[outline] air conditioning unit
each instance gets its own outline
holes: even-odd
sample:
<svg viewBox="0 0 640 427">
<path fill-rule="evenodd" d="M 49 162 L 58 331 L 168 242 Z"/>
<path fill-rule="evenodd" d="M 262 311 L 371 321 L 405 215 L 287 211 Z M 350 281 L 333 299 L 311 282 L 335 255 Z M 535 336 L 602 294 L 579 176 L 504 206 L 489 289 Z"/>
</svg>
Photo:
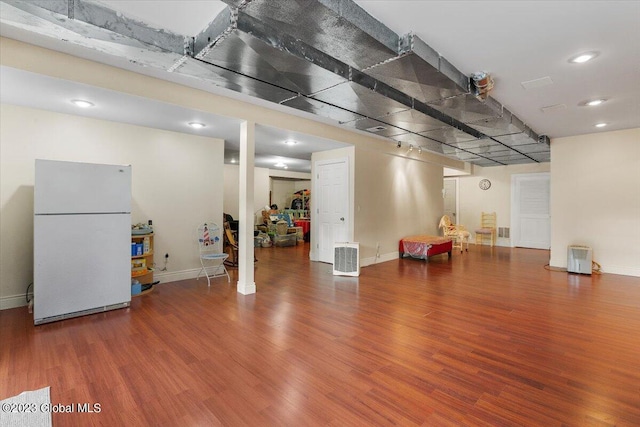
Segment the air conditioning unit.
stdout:
<svg viewBox="0 0 640 427">
<path fill-rule="evenodd" d="M 359 276 L 360 270 L 359 243 L 336 242 L 334 245 L 334 254 L 333 273 L 334 275 L 353 276 Z"/>
<path fill-rule="evenodd" d="M 585 246 L 581 246 L 573 245 L 568 247 L 567 264 L 567 271 L 573 273 L 587 274 L 592 275 L 592 248 Z"/>
</svg>

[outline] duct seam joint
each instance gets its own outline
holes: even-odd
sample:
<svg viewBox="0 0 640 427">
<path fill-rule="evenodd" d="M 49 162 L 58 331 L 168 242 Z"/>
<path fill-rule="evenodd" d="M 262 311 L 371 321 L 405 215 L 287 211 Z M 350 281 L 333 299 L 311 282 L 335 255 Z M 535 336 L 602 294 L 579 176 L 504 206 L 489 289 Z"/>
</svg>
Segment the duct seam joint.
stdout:
<svg viewBox="0 0 640 427">
<path fill-rule="evenodd" d="M 184 64 L 185 64 L 187 60 L 189 57 L 189 55 L 183 55 L 182 57 L 175 62 L 174 63 L 172 66 L 167 69 L 167 72 L 171 73 L 175 71 Z"/>
<path fill-rule="evenodd" d="M 414 36 L 412 32 L 410 32 L 399 38 L 398 41 L 397 51 L 400 56 L 405 53 L 410 52 L 414 50 Z"/>
<path fill-rule="evenodd" d="M 411 52 L 403 52 L 403 53 L 375 64 L 369 66 L 364 68 L 364 69 L 360 71 L 364 72 L 373 69 L 377 67 L 383 66 L 392 62 L 403 58 L 412 54 Z"/>
<path fill-rule="evenodd" d="M 230 15 L 231 25 L 233 26 L 237 26 L 238 19 L 239 15 L 239 9 L 237 8 L 230 8 Z"/>
<path fill-rule="evenodd" d="M 195 48 L 195 38 L 193 37 L 184 37 L 184 45 L 183 43 L 184 49 L 184 55 L 187 56 L 193 56 Z"/>
<path fill-rule="evenodd" d="M 301 95 L 302 94 L 298 93 L 297 94 L 289 98 L 283 100 L 279 102 L 280 105 L 284 105 L 287 102 L 292 101 L 300 97 Z"/>
<path fill-rule="evenodd" d="M 203 59 L 211 50 L 218 43 L 222 41 L 226 38 L 236 29 L 236 25 L 232 25 L 212 41 L 207 44 L 200 52 L 194 56 L 197 59 Z"/>
</svg>

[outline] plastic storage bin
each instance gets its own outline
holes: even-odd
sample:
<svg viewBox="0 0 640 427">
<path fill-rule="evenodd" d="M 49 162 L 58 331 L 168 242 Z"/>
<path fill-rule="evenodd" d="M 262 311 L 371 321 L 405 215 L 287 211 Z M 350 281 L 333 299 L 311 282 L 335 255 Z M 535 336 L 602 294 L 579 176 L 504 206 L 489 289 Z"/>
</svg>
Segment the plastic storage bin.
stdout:
<svg viewBox="0 0 640 427">
<path fill-rule="evenodd" d="M 276 235 L 274 238 L 274 245 L 280 247 L 291 246 L 295 246 L 297 243 L 297 238 L 296 234 L 288 234 L 284 235 Z"/>
</svg>

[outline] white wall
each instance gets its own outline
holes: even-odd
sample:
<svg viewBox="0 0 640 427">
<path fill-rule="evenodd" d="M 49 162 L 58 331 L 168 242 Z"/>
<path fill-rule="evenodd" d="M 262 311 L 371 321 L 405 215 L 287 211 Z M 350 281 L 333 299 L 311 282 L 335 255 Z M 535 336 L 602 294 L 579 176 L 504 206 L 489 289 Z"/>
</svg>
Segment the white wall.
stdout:
<svg viewBox="0 0 640 427">
<path fill-rule="evenodd" d="M 277 204 L 279 209 L 289 209 L 291 205 L 292 197 L 295 192 L 302 189 L 311 189 L 311 180 L 297 180 L 285 179 L 271 178 L 272 203 Z"/>
<path fill-rule="evenodd" d="M 568 245 L 577 244 L 593 247 L 594 260 L 601 264 L 603 272 L 636 276 L 640 275 L 640 191 L 640 129 L 600 133 L 555 139 L 551 143 L 551 206 L 552 244 L 550 265 L 566 268 L 566 249 Z"/>
<path fill-rule="evenodd" d="M 157 267 L 162 267 L 165 253 L 169 253 L 168 273 L 163 281 L 189 276 L 199 263 L 193 238 L 198 222 L 211 218 L 220 218 L 222 214 L 222 168 L 210 166 L 223 163 L 224 143 L 220 140 L 56 113 L 3 104 L 0 108 L 0 253 L 0 308 L 8 308 L 25 304 L 24 292 L 33 279 L 33 206 L 34 162 L 36 158 L 97 163 L 132 165 L 132 223 L 145 222 L 152 218 L 156 234 L 155 243 Z"/>
<path fill-rule="evenodd" d="M 296 192 L 300 190 L 311 190 L 311 180 L 303 180 L 301 181 L 293 181 L 294 185 L 293 188 L 293 192 Z"/>
<path fill-rule="evenodd" d="M 278 209 L 281 210 L 287 208 L 290 206 L 287 202 L 290 203 L 291 195 L 294 191 L 293 181 L 279 179 L 275 179 L 271 178 L 271 204 L 278 204 Z"/>
<path fill-rule="evenodd" d="M 496 212 L 498 227 L 510 227 L 511 213 L 511 176 L 516 174 L 548 172 L 550 168 L 549 162 L 548 163 L 532 164 L 488 167 L 474 167 L 472 176 L 459 176 L 459 192 L 460 210 L 458 214 L 458 224 L 464 225 L 471 233 L 471 242 L 475 242 L 475 235 L 474 230 L 480 227 L 481 212 Z M 483 179 L 490 179 L 491 187 L 487 190 L 479 189 L 479 182 Z M 497 246 L 511 246 L 511 239 L 497 238 Z"/>
<path fill-rule="evenodd" d="M 402 237 L 418 234 L 439 235 L 437 225 L 443 210 L 443 200 L 441 194 L 443 182 L 443 168 L 439 165 L 423 161 L 419 158 L 408 158 L 399 156 L 373 148 L 356 146 L 319 153 L 314 153 L 312 159 L 312 176 L 315 172 L 315 162 L 334 159 L 347 158 L 349 166 L 350 216 L 353 220 L 348 232 L 350 241 L 357 241 L 360 245 L 361 266 L 366 266 L 374 263 L 387 261 L 398 258 L 398 244 Z M 317 260 L 315 249 L 317 228 L 312 215 L 311 248 L 311 260 Z"/>
<path fill-rule="evenodd" d="M 391 260 L 398 257 L 398 246 L 400 238 L 411 235 L 422 234 L 439 235 L 438 225 L 444 206 L 441 191 L 443 184 L 443 167 L 437 165 L 360 148 L 355 149 L 355 229 L 354 238 L 360 245 L 362 265 Z M 378 243 L 380 257 L 376 258 Z"/>
<path fill-rule="evenodd" d="M 235 220 L 239 219 L 239 166 L 231 164 L 224 164 L 224 199 L 223 204 L 225 213 L 230 214 Z M 269 169 L 263 168 L 254 168 L 254 207 L 258 212 L 256 219 L 261 218 L 261 212 L 263 207 L 268 204 L 269 198 L 269 186 L 270 182 L 269 173 Z"/>
<path fill-rule="evenodd" d="M 284 174 L 265 168 L 254 168 L 254 175 L 255 182 L 254 193 L 254 206 L 256 210 L 256 223 L 260 223 L 262 219 L 261 212 L 265 206 L 270 205 L 269 200 L 269 195 L 272 186 L 272 182 L 276 181 L 284 186 L 280 191 L 283 196 L 283 200 L 290 199 L 292 193 L 301 188 L 309 188 L 310 184 L 310 180 L 302 178 L 311 176 L 307 173 L 290 173 Z M 237 220 L 239 216 L 239 193 L 238 189 L 239 177 L 239 166 L 231 164 L 224 164 L 224 199 L 223 204 L 225 213 L 232 215 Z M 285 205 L 274 199 L 274 202 L 282 209 Z M 278 179 L 277 175 L 285 175 L 287 179 Z M 272 179 L 271 175 L 277 176 Z"/>
</svg>

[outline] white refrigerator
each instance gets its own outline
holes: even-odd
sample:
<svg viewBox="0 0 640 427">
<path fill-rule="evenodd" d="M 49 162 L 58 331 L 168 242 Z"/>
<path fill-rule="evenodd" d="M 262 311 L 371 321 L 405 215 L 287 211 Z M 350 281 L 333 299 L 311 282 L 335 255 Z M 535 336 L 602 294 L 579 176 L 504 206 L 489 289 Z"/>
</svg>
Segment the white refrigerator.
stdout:
<svg viewBox="0 0 640 427">
<path fill-rule="evenodd" d="M 131 166 L 94 164 L 44 160 L 37 159 L 35 165 L 34 214 L 34 325 L 130 306 L 131 298 L 131 214 Z"/>
</svg>

